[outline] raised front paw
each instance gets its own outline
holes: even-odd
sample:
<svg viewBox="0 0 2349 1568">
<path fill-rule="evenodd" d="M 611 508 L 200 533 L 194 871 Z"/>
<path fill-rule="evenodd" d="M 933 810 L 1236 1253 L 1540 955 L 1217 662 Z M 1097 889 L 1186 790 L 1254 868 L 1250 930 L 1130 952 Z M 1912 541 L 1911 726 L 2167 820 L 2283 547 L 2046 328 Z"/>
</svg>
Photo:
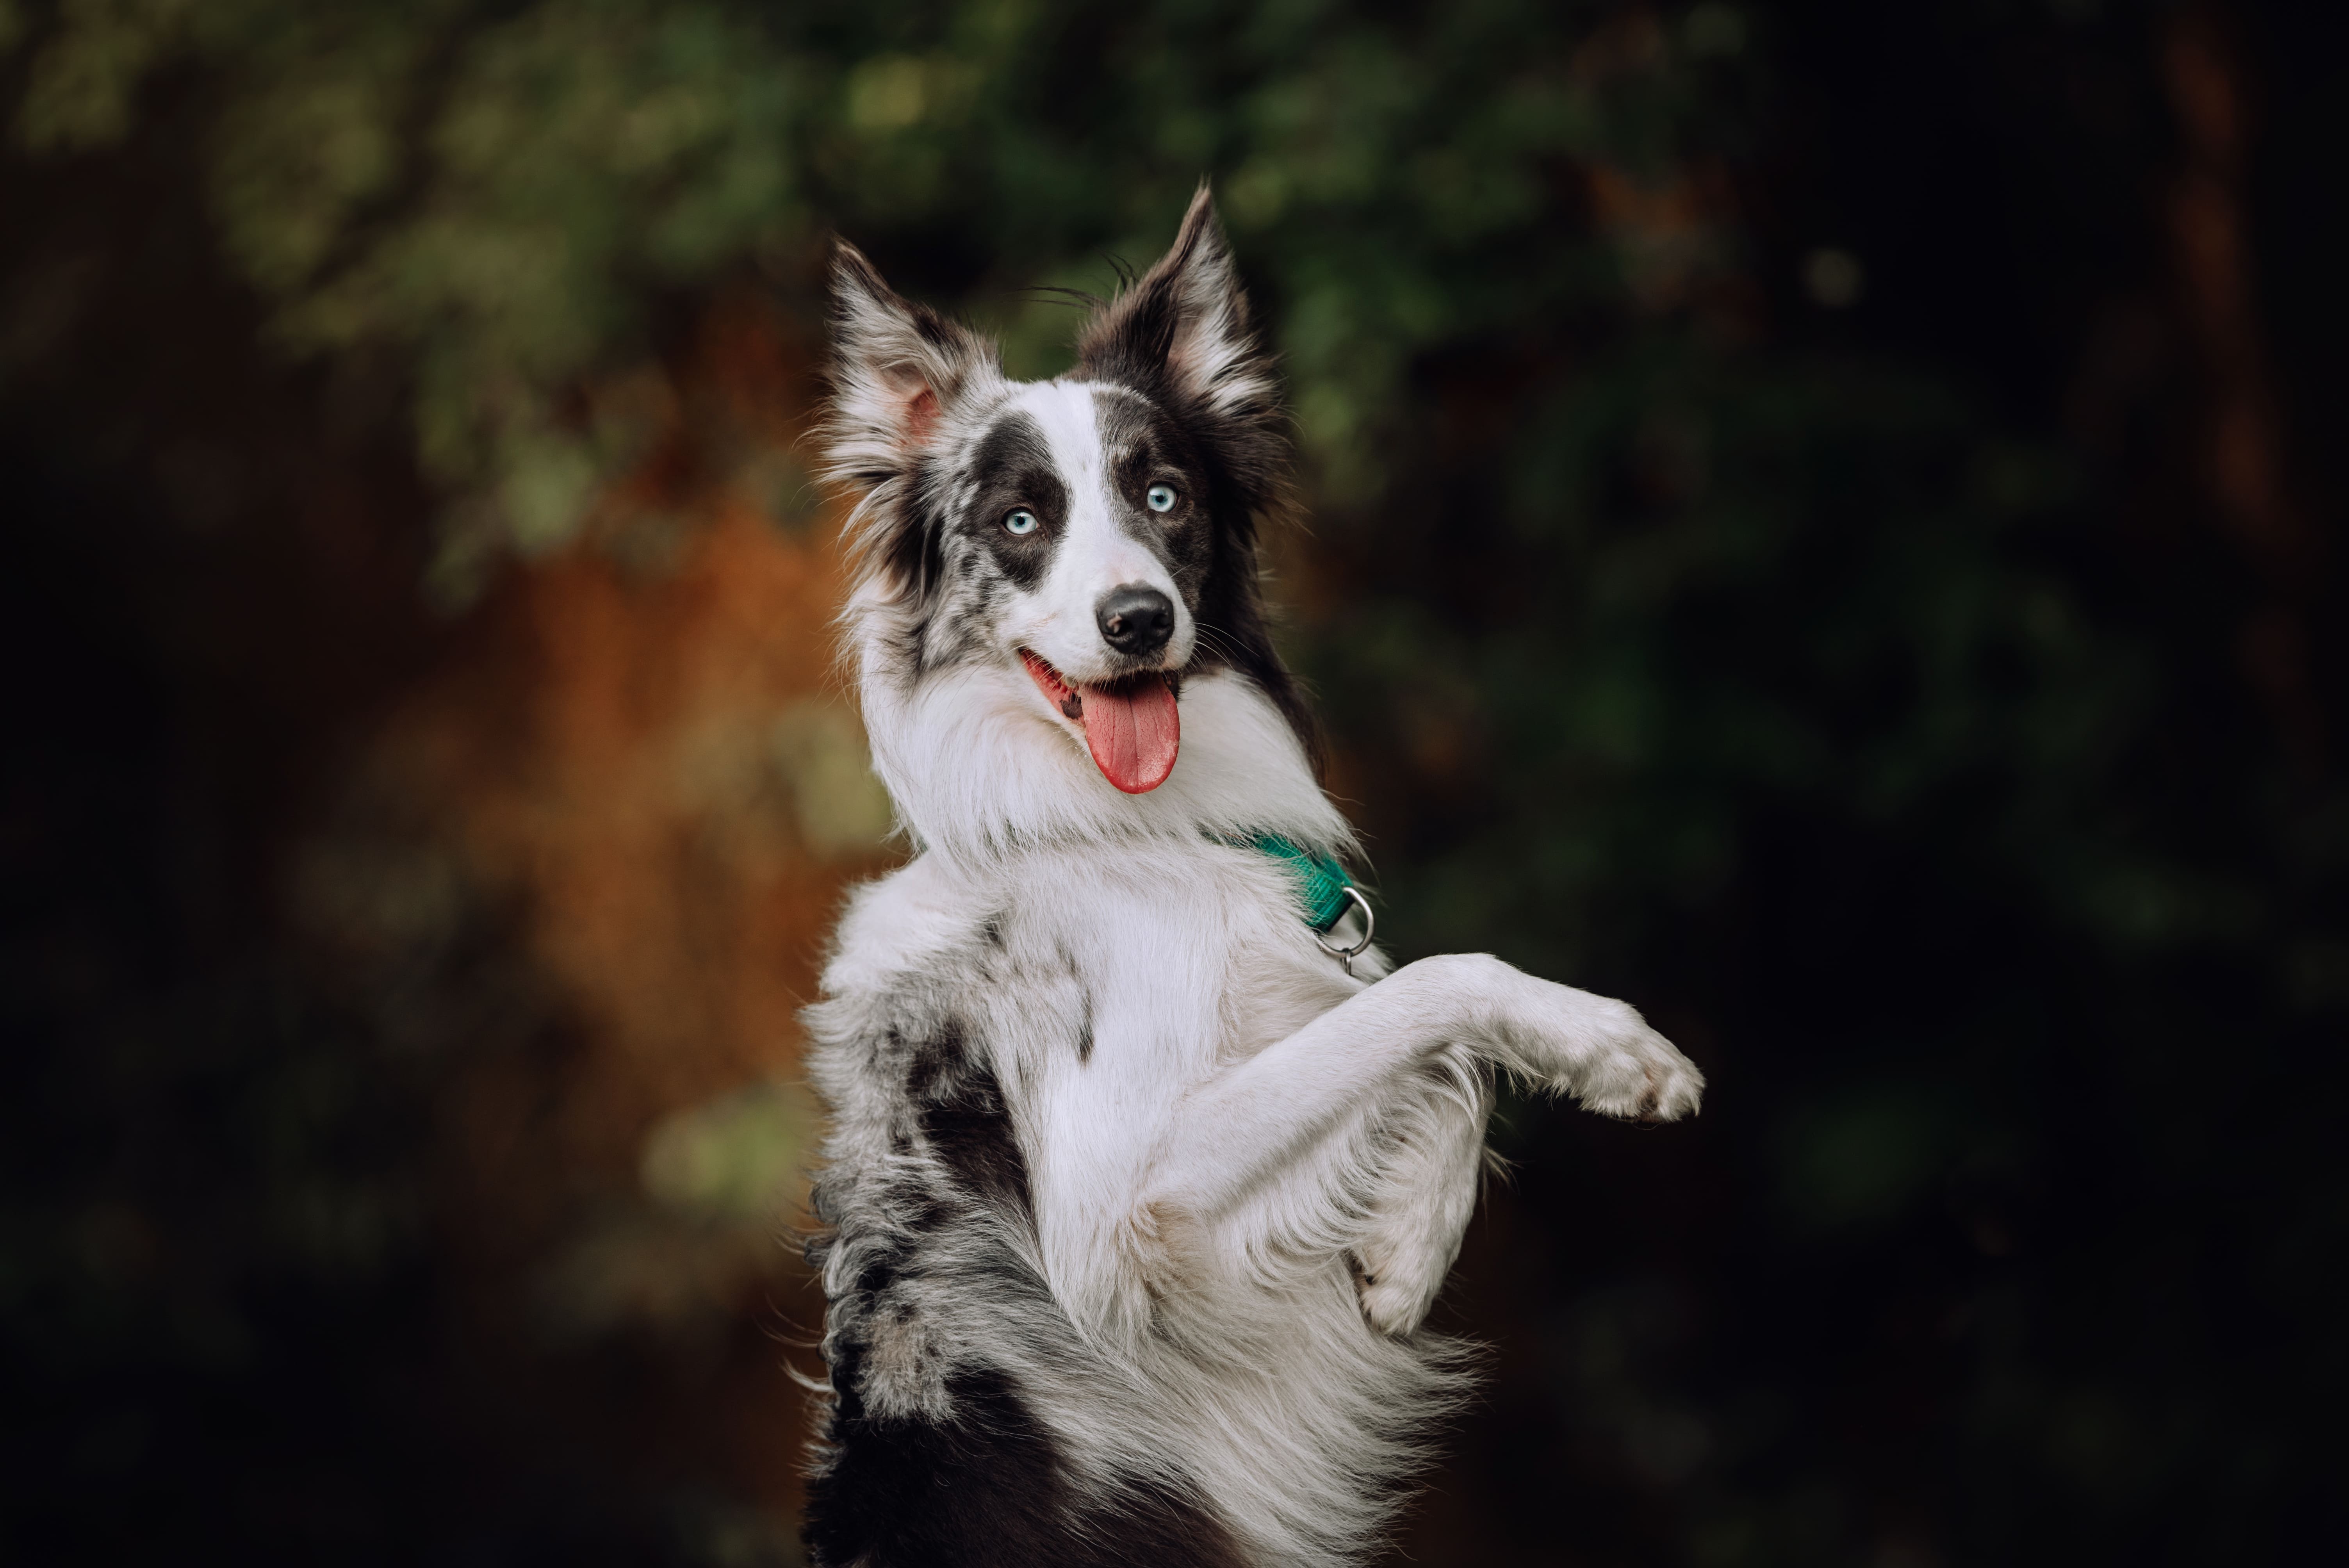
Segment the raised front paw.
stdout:
<svg viewBox="0 0 2349 1568">
<path fill-rule="evenodd" d="M 1580 1047 L 1562 1086 L 1586 1109 L 1609 1116 L 1655 1122 L 1674 1120 L 1697 1111 L 1705 1080 L 1697 1067 L 1626 1003 L 1575 992 Z"/>
<path fill-rule="evenodd" d="M 1350 1253 L 1361 1309 L 1372 1328 L 1395 1336 L 1410 1334 L 1422 1324 L 1445 1281 L 1475 1205 L 1486 1159 L 1485 1139 L 1494 1085 L 1489 1070 L 1464 1049 L 1452 1049 L 1426 1067 L 1387 1108 L 1380 1186 L 1371 1202 L 1372 1222 Z"/>
<path fill-rule="evenodd" d="M 1415 1255 L 1392 1243 L 1392 1238 L 1380 1238 L 1357 1249 L 1351 1259 L 1362 1313 L 1372 1329 L 1392 1336 L 1406 1336 L 1418 1327 L 1433 1305 L 1453 1260 L 1448 1253 L 1438 1256 L 1423 1252 Z"/>
<path fill-rule="evenodd" d="M 1643 1045 L 1646 1054 L 1642 1058 L 1643 1089 L 1633 1112 L 1640 1119 L 1653 1122 L 1671 1121 L 1695 1113 L 1700 1108 L 1704 1081 L 1702 1072 L 1665 1037 L 1651 1029 L 1645 1030 Z"/>
</svg>

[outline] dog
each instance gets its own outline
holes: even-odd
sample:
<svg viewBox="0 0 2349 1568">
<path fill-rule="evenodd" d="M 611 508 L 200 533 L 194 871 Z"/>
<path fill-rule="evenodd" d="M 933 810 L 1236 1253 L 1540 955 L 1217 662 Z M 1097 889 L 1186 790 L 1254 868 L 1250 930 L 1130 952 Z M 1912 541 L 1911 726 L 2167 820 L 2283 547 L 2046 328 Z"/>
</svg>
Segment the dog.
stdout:
<svg viewBox="0 0 2349 1568">
<path fill-rule="evenodd" d="M 1342 1565 L 1375 1546 L 1436 1425 L 1471 1386 L 1463 1346 L 1422 1328 L 1476 1201 L 1496 1070 L 1618 1117 L 1673 1119 L 1698 1109 L 1700 1072 L 1627 1005 L 1531 977 L 1489 955 L 1430 956 L 1390 972 L 1344 868 L 1357 840 L 1318 783 L 1307 706 L 1270 641 L 1258 575 L 1257 528 L 1291 510 L 1285 414 L 1205 185 L 1164 257 L 1091 315 L 1070 375 L 1014 383 L 978 334 L 895 293 L 853 246 L 836 247 L 828 475 L 862 497 L 847 524 L 855 570 L 843 635 L 880 773 L 915 852 L 907 865 L 850 895 L 808 1024 L 810 1074 L 830 1113 L 808 1253 L 826 1288 L 824 1426 L 808 1482 L 805 1546 L 823 1568 Z"/>
</svg>

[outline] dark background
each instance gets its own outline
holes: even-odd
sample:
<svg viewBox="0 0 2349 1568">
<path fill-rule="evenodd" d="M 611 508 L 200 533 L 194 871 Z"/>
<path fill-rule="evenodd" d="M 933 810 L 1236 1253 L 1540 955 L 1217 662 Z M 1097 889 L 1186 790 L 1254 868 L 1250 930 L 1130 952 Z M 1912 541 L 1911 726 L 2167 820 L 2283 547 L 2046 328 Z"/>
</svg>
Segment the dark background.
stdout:
<svg viewBox="0 0 2349 1568">
<path fill-rule="evenodd" d="M 2335 1109 L 2349 977 L 2341 500 L 2349 14 L 2318 5 L 1922 0 L 1916 4 L 761 5 L 740 0 L 0 7 L 0 630 L 9 696 L 0 783 L 0 1557 L 35 1563 L 217 1553 L 252 1562 L 789 1563 L 817 1298 L 780 1236 L 812 1133 L 792 1023 L 841 885 L 892 856 L 823 652 L 838 565 L 804 464 L 823 235 L 848 232 L 902 285 L 999 327 L 1016 372 L 1056 370 L 1074 319 L 1038 285 L 1099 287 L 1162 248 L 1195 179 L 1209 173 L 1297 402 L 1310 527 L 1274 550 L 1290 655 L 1317 685 L 1398 954 L 1482 948 L 1640 1005 L 1699 1060 L 1713 1086 L 1697 1123 L 1647 1130 L 1511 1101 L 1495 1138 L 1516 1169 L 1482 1212 L 1437 1318 L 1491 1345 L 1491 1386 L 1399 1535 L 1397 1561 L 1472 1563 L 2296 1562 L 2339 1537 L 2349 1202 Z"/>
</svg>

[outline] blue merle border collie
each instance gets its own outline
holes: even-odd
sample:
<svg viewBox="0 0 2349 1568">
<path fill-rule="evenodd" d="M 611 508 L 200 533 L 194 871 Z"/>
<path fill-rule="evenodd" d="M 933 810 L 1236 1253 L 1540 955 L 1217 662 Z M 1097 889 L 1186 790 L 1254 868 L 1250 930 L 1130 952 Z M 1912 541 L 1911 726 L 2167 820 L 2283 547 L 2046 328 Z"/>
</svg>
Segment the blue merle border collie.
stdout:
<svg viewBox="0 0 2349 1568">
<path fill-rule="evenodd" d="M 812 1073 L 832 1112 L 811 1252 L 827 1289 L 828 1420 L 810 1483 L 805 1542 L 824 1568 L 1348 1564 L 1374 1546 L 1436 1422 L 1469 1386 L 1460 1345 L 1422 1329 L 1476 1200 L 1496 1068 L 1614 1116 L 1671 1119 L 1696 1109 L 1702 1076 L 1631 1008 L 1474 954 L 1429 957 L 1391 971 L 1340 898 L 1355 837 L 1317 782 L 1308 714 L 1267 633 L 1256 529 L 1286 510 L 1287 426 L 1205 188 L 1167 254 L 1091 317 L 1071 373 L 1040 384 L 1010 381 L 980 335 L 895 294 L 854 248 L 837 250 L 830 471 L 863 494 L 850 526 L 859 570 L 843 626 L 876 760 L 916 855 L 850 898 L 810 1021 Z"/>
</svg>

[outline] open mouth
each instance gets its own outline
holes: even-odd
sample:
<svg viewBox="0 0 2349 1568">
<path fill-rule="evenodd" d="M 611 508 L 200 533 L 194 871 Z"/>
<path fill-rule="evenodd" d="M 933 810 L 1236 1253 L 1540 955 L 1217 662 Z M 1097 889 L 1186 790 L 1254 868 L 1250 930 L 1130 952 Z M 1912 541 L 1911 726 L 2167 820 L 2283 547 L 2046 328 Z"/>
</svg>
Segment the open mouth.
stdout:
<svg viewBox="0 0 2349 1568">
<path fill-rule="evenodd" d="M 1165 673 L 1149 672 L 1106 684 L 1080 686 L 1066 679 L 1050 664 L 1024 648 L 1019 652 L 1030 676 L 1045 696 L 1067 718 L 1082 726 L 1091 756 L 1105 778 L 1123 792 L 1139 794 L 1156 789 L 1172 772 L 1179 748 L 1179 713 L 1174 687 Z"/>
</svg>

